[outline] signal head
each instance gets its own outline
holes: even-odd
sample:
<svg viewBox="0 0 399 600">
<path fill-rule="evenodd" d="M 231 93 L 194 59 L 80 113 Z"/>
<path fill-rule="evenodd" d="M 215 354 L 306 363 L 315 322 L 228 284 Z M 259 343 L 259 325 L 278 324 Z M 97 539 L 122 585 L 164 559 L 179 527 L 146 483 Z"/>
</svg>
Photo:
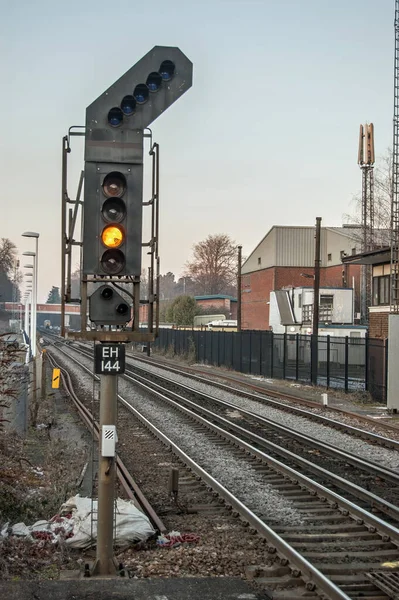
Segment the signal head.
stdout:
<svg viewBox="0 0 399 600">
<path fill-rule="evenodd" d="M 108 197 L 116 197 L 114 196 L 122 197 L 125 192 L 127 184 L 126 183 L 126 179 L 122 173 L 115 171 L 107 174 L 103 181 L 102 187 L 104 195 Z"/>
<path fill-rule="evenodd" d="M 101 237 L 102 243 L 108 248 L 114 249 L 119 247 L 123 243 L 124 239 L 124 233 L 123 229 L 119 226 L 114 224 L 110 224 L 105 227 L 102 232 Z"/>
<path fill-rule="evenodd" d="M 157 72 L 152 72 L 147 78 L 146 84 L 150 92 L 157 92 L 159 89 L 162 83 L 162 79 L 161 75 Z"/>
<path fill-rule="evenodd" d="M 159 69 L 159 73 L 163 81 L 170 81 L 174 75 L 175 73 L 175 65 L 172 61 L 168 60 L 164 60 L 161 64 L 160 68 Z"/>
<path fill-rule="evenodd" d="M 136 102 L 135 98 L 131 95 L 126 95 L 122 100 L 121 105 L 121 109 L 124 115 L 129 116 L 130 116 L 135 113 L 136 106 Z"/>
<path fill-rule="evenodd" d="M 120 273 L 124 269 L 126 262 L 124 253 L 120 250 L 116 249 L 107 249 L 103 254 L 101 258 L 101 267 L 103 271 L 109 275 L 116 275 Z"/>
<path fill-rule="evenodd" d="M 123 121 L 123 114 L 122 110 L 118 107 L 114 107 L 109 110 L 108 115 L 108 122 L 112 127 L 116 127 L 120 126 Z"/>
<path fill-rule="evenodd" d="M 143 104 L 148 100 L 149 94 L 149 90 L 146 84 L 137 84 L 135 88 L 133 95 L 134 99 L 136 100 L 137 104 Z"/>
</svg>

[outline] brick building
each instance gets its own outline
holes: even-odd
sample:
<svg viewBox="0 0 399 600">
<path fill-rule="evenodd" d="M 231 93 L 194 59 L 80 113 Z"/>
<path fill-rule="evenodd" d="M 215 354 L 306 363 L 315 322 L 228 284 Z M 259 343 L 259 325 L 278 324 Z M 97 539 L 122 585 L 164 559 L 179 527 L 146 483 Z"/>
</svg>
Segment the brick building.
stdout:
<svg viewBox="0 0 399 600">
<path fill-rule="evenodd" d="M 197 304 L 204 309 L 212 309 L 215 314 L 224 313 L 227 315 L 227 319 L 237 320 L 237 298 L 227 295 L 218 294 L 216 295 L 208 295 L 196 296 L 194 297 Z M 139 311 L 139 321 L 141 325 L 146 325 L 148 321 L 148 304 L 141 304 Z"/>
<path fill-rule="evenodd" d="M 237 316 L 237 299 L 229 295 L 218 294 L 216 295 L 209 295 L 195 296 L 196 303 L 201 307 L 205 309 L 213 309 L 216 315 L 220 312 L 226 313 L 228 319 L 236 320 Z"/>
<path fill-rule="evenodd" d="M 369 336 L 373 338 L 379 338 L 384 339 L 388 338 L 388 318 L 390 310 L 390 293 L 391 251 L 390 247 L 384 247 L 379 249 L 362 253 L 357 255 L 343 258 L 343 264 L 348 265 L 371 265 L 372 271 L 372 304 L 369 308 Z"/>
<path fill-rule="evenodd" d="M 315 227 L 274 226 L 259 243 L 242 266 L 241 302 L 242 306 L 242 329 L 270 329 L 269 317 L 270 295 L 272 291 L 288 288 L 302 287 L 309 284 L 314 274 L 315 242 Z M 354 288 L 355 302 L 355 313 L 359 312 L 360 290 L 360 266 L 356 264 L 342 264 L 343 257 L 357 254 L 360 244 L 359 227 L 353 226 L 323 227 L 321 231 L 321 257 L 320 286 L 324 288 L 335 288 L 339 287 Z"/>
</svg>

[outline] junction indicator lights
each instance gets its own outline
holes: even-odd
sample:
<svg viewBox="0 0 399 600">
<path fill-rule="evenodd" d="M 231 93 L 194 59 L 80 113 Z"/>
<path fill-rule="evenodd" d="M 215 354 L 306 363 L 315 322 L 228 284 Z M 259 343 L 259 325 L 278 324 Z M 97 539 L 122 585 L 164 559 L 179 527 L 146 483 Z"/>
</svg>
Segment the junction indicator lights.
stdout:
<svg viewBox="0 0 399 600">
<path fill-rule="evenodd" d="M 192 64 L 178 48 L 156 46 L 96 99 L 86 110 L 83 237 L 83 281 L 94 290 L 108 281 L 110 288 L 133 284 L 133 293 L 127 295 L 129 303 L 135 304 L 135 331 L 138 331 L 138 305 L 140 301 L 139 287 L 142 268 L 143 172 L 143 152 L 144 130 L 192 86 Z M 103 294 L 91 294 L 88 304 L 96 302 L 95 318 L 91 321 L 100 325 L 110 325 L 114 318 Z M 125 313 L 118 309 L 118 325 L 123 314 L 129 322 L 131 313 L 130 309 Z M 104 317 L 102 321 L 99 308 L 104 302 Z M 153 249 L 155 232 L 148 245 Z M 89 309 L 89 317 L 94 312 Z M 115 312 L 116 305 L 112 304 Z"/>
</svg>

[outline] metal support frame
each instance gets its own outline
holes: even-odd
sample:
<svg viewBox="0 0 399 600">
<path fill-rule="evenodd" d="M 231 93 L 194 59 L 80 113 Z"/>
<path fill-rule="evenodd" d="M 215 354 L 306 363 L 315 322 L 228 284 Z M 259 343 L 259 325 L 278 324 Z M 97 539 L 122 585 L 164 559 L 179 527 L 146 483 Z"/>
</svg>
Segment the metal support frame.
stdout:
<svg viewBox="0 0 399 600">
<path fill-rule="evenodd" d="M 392 167 L 391 209 L 391 273 L 390 286 L 391 290 L 390 299 L 390 312 L 399 314 L 399 0 L 395 0 L 395 11 L 394 30 L 395 34 L 394 75 L 394 104 L 393 127 L 393 144 Z"/>
<path fill-rule="evenodd" d="M 68 193 L 68 156 L 71 152 L 70 138 L 76 136 L 81 137 L 85 135 L 85 126 L 71 126 L 68 131 L 67 135 L 63 136 L 62 141 L 62 164 L 61 187 L 61 294 L 61 336 L 65 337 L 65 304 L 72 302 L 79 303 L 81 299 L 71 299 L 71 292 L 72 247 L 77 246 L 81 248 L 82 243 L 74 239 L 74 233 L 79 207 L 83 208 L 83 204 L 80 198 L 83 185 L 84 175 L 84 171 L 81 172 L 77 193 L 76 200 L 70 200 Z M 73 205 L 73 210 L 67 205 Z"/>
<path fill-rule="evenodd" d="M 151 238 L 149 244 L 150 266 L 148 272 L 148 333 L 157 337 L 159 329 L 159 292 L 160 270 L 159 243 L 159 147 L 159 143 L 152 143 L 149 153 L 152 159 L 152 190 L 151 199 L 145 205 L 151 206 Z M 148 344 L 147 349 L 147 354 L 150 355 L 150 347 Z M 155 317 L 155 332 L 154 329 L 154 315 Z"/>
<path fill-rule="evenodd" d="M 75 200 L 71 199 L 68 194 L 67 184 L 68 176 L 68 155 L 71 151 L 70 138 L 74 136 L 84 136 L 85 126 L 72 126 L 62 139 L 61 226 L 61 336 L 75 339 L 106 341 L 117 341 L 130 342 L 134 341 L 153 342 L 158 335 L 159 329 L 159 301 L 160 271 L 159 236 L 159 143 L 152 143 L 152 132 L 143 136 L 151 139 L 151 145 L 149 153 L 152 159 L 152 191 L 150 200 L 142 205 L 151 207 L 151 240 L 142 246 L 149 246 L 150 264 L 148 312 L 148 333 L 140 333 L 139 318 L 140 294 L 140 279 L 125 277 L 110 277 L 82 276 L 81 283 L 80 298 L 72 298 L 71 291 L 72 259 L 72 250 L 75 245 L 82 249 L 82 241 L 74 238 L 77 219 L 80 207 L 83 215 L 84 205 L 81 199 L 85 171 L 81 171 Z M 133 313 L 131 330 L 112 332 L 110 327 L 103 327 L 99 330 L 87 331 L 88 295 L 88 286 L 92 286 L 108 283 L 115 286 L 121 283 L 127 283 L 132 285 L 132 292 L 126 291 L 133 301 Z M 72 302 L 81 304 L 81 313 L 80 332 L 66 332 L 65 319 L 65 305 Z"/>
</svg>

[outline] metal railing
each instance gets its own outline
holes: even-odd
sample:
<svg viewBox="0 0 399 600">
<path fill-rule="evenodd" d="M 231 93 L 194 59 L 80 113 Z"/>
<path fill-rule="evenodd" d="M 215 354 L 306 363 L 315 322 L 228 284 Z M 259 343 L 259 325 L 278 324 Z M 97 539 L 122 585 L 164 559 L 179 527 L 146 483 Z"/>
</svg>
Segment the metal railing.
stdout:
<svg viewBox="0 0 399 600">
<path fill-rule="evenodd" d="M 382 402 L 386 401 L 388 340 L 369 338 L 362 338 L 319 336 L 317 345 L 313 343 L 312 335 L 277 334 L 270 331 L 222 332 L 190 330 L 160 329 L 158 337 L 154 345 L 159 349 L 170 350 L 175 354 L 189 354 L 197 361 L 217 366 L 222 366 L 239 372 L 271 378 L 286 379 L 306 383 L 312 383 L 312 353 L 317 347 L 317 383 L 321 386 L 349 391 L 369 391 L 374 399 Z"/>
</svg>

